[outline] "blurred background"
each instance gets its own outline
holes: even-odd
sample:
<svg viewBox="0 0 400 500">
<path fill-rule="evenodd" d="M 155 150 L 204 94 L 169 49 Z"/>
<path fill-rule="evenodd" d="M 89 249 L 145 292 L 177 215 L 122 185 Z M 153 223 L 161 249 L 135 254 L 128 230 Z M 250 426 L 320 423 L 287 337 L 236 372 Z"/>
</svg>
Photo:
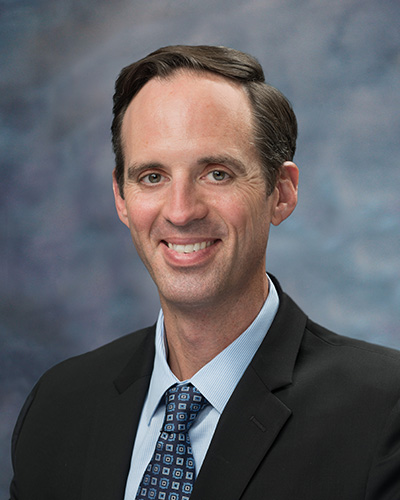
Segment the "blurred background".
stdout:
<svg viewBox="0 0 400 500">
<path fill-rule="evenodd" d="M 338 332 L 400 349 L 400 29 L 400 2 L 387 0 L 200 0 L 4 0 L 0 2 L 1 204 L 1 256 L 0 267 L 1 312 L 0 391 L 0 496 L 6 498 L 11 474 L 9 447 L 12 429 L 22 403 L 38 377 L 59 360 L 91 349 L 155 321 L 159 305 L 156 291 L 134 250 L 128 230 L 116 218 L 111 187 L 113 160 L 110 143 L 111 102 L 114 82 L 121 68 L 161 46 L 178 43 L 227 45 L 254 54 L 263 65 L 268 82 L 282 90 L 292 103 L 299 120 L 298 152 L 295 159 L 301 170 L 299 205 L 289 220 L 272 231 L 267 267 L 311 318 Z"/>
</svg>

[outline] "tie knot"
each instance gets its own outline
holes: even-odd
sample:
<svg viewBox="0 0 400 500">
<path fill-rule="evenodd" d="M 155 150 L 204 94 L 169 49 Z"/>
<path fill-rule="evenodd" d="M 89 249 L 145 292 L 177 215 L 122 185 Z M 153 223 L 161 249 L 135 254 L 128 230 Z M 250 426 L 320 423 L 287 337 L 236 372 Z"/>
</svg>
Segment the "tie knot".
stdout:
<svg viewBox="0 0 400 500">
<path fill-rule="evenodd" d="M 173 385 L 166 393 L 166 411 L 163 429 L 165 432 L 172 433 L 182 433 L 187 432 L 200 412 L 208 403 L 205 397 L 191 384 L 185 385 Z"/>
</svg>

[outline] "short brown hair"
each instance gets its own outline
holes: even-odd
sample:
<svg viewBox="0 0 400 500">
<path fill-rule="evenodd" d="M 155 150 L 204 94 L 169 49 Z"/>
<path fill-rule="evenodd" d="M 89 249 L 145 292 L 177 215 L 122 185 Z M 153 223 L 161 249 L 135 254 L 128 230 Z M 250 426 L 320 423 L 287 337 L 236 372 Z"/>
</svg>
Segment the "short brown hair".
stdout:
<svg viewBox="0 0 400 500">
<path fill-rule="evenodd" d="M 264 72 L 260 64 L 254 57 L 231 48 L 211 46 L 192 46 L 178 45 L 161 48 L 122 70 L 116 82 L 113 103 L 112 142 L 116 160 L 115 174 L 121 195 L 123 198 L 124 172 L 124 156 L 121 135 L 122 122 L 127 108 L 134 97 L 147 82 L 155 77 L 165 78 L 179 70 L 202 71 L 211 72 L 239 83 L 247 93 L 252 107 L 254 126 L 254 139 L 264 170 L 268 194 L 272 192 L 279 169 L 284 162 L 292 160 L 296 149 L 297 129 L 297 121 L 290 103 L 280 91 L 265 82 Z"/>
</svg>

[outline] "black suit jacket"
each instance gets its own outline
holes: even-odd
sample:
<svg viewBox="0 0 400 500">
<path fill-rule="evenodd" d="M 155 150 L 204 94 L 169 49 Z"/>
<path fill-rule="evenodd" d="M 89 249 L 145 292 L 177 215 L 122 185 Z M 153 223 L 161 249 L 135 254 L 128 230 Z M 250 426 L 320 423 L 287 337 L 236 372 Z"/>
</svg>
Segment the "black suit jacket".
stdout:
<svg viewBox="0 0 400 500">
<path fill-rule="evenodd" d="M 336 335 L 313 323 L 277 285 L 280 296 L 280 307 L 271 328 L 224 410 L 194 488 L 192 500 L 400 500 L 400 353 Z M 138 423 L 151 376 L 154 354 L 154 326 L 121 338 L 97 350 L 66 361 L 47 372 L 37 384 L 21 412 L 13 438 L 13 460 L 15 473 L 11 488 L 11 498 L 21 500 L 122 500 Z"/>
</svg>

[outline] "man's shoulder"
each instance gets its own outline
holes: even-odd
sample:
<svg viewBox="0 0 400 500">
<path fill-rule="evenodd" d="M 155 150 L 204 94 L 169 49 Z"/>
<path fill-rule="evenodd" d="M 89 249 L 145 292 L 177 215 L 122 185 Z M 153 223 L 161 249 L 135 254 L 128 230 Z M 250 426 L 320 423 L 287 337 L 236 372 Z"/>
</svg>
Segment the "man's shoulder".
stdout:
<svg viewBox="0 0 400 500">
<path fill-rule="evenodd" d="M 332 392 L 365 395 L 368 399 L 369 390 L 380 398 L 379 394 L 391 394 L 389 399 L 400 398 L 400 351 L 353 338 L 336 333 L 312 321 L 290 297 L 282 291 L 277 281 L 272 277 L 279 294 L 280 304 L 277 314 L 261 348 L 253 363 L 253 367 L 266 378 L 268 384 L 273 387 L 282 385 L 282 381 L 293 384 L 293 388 L 307 389 L 320 387 L 327 394 Z"/>
<path fill-rule="evenodd" d="M 400 388 L 400 351 L 391 348 L 338 334 L 308 319 L 303 340 L 302 353 L 306 356 L 311 356 L 319 367 L 321 372 L 328 372 L 333 375 L 343 376 L 343 382 L 351 383 L 352 380 L 362 379 L 365 383 L 381 388 L 388 388 L 394 385 Z"/>
<path fill-rule="evenodd" d="M 384 369 L 398 371 L 400 367 L 400 351 L 395 349 L 354 338 L 335 332 L 311 320 L 291 298 L 281 290 L 279 284 L 275 279 L 275 284 L 278 288 L 281 303 L 277 318 L 280 313 L 280 320 L 278 324 L 291 332 L 296 332 L 300 347 L 300 353 L 307 351 L 307 359 L 332 360 L 326 366 L 334 367 L 336 362 L 345 366 L 350 364 L 354 367 L 380 367 Z"/>
<path fill-rule="evenodd" d="M 306 333 L 323 343 L 329 346 L 343 349 L 355 355 L 360 355 L 375 358 L 387 362 L 390 358 L 397 364 L 400 360 L 400 351 L 392 348 L 362 340 L 339 334 L 332 331 L 327 328 L 320 325 L 308 318 L 306 328 Z"/>
<path fill-rule="evenodd" d="M 40 381 L 41 386 L 42 384 L 52 385 L 58 389 L 64 385 L 71 388 L 75 385 L 84 383 L 89 384 L 100 383 L 104 380 L 112 380 L 118 376 L 124 368 L 140 350 L 150 352 L 153 348 L 155 327 L 151 326 L 134 332 L 116 339 L 104 345 L 93 350 L 67 359 L 57 364 L 45 372 Z"/>
</svg>

